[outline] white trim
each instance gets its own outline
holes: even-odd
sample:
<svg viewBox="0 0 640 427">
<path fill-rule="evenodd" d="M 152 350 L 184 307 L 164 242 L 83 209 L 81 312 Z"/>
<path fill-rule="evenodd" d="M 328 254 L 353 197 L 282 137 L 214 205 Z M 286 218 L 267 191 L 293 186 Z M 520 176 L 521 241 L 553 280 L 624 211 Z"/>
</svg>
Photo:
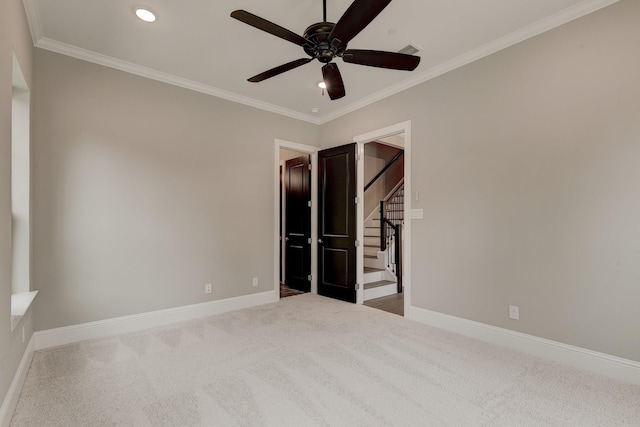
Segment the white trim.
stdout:
<svg viewBox="0 0 640 427">
<path fill-rule="evenodd" d="M 356 248 L 356 282 L 358 285 L 356 291 L 356 304 L 363 304 L 365 300 L 364 283 L 364 215 L 364 178 L 365 152 L 364 145 L 367 141 L 362 142 L 355 139 L 356 145 L 356 196 L 359 202 L 356 206 L 356 238 L 360 243 Z"/>
<path fill-rule="evenodd" d="M 234 93 L 205 84 L 139 65 L 57 41 L 42 36 L 34 46 L 89 62 L 108 67 L 143 77 L 191 90 L 235 102 L 302 121 L 319 124 L 319 118 L 306 114 L 301 113 L 269 103 Z"/>
<path fill-rule="evenodd" d="M 404 150 L 404 180 L 405 194 L 411 194 L 411 162 L 412 157 L 411 147 L 412 143 L 411 126 L 410 120 L 356 136 L 352 140 L 360 145 L 359 146 L 372 141 L 403 133 L 404 135 L 404 142 L 403 146 L 398 146 Z M 411 205 L 410 198 L 405 197 L 404 212 L 405 223 L 403 228 L 402 267 L 402 281 L 404 296 L 404 303 L 405 317 L 411 300 L 411 228 L 411 219 L 410 221 Z M 361 284 L 364 279 L 364 256 L 358 256 L 358 269 L 357 278 Z M 358 220 L 358 228 L 359 238 L 364 239 L 364 215 L 361 211 L 357 216 Z M 364 300 L 364 291 L 362 285 L 362 292 L 358 293 L 358 303 L 362 304 Z M 363 200 L 364 196 L 363 183 L 358 188 L 358 196 Z M 365 156 L 361 155 L 361 159 Z"/>
<path fill-rule="evenodd" d="M 407 121 L 389 126 L 363 134 L 357 136 L 353 138 L 353 141 L 362 143 L 371 142 L 379 139 L 383 139 L 388 137 L 406 132 L 411 127 L 411 121 Z M 406 149 L 406 136 L 405 138 L 405 145 L 398 145 L 398 148 Z M 391 145 L 396 145 L 392 143 L 386 142 L 384 143 Z"/>
<path fill-rule="evenodd" d="M 22 318 L 26 313 L 32 304 L 35 298 L 39 291 L 35 291 L 27 292 L 11 293 L 11 331 L 13 332 L 19 323 Z"/>
<path fill-rule="evenodd" d="M 389 284 L 368 289 L 364 291 L 364 302 L 369 300 L 387 296 L 397 294 L 397 283 L 391 283 Z"/>
<path fill-rule="evenodd" d="M 619 1 L 620 0 L 586 0 L 564 10 L 488 43 L 443 63 L 436 65 L 409 78 L 397 83 L 335 111 L 320 117 L 320 124 L 324 124 L 352 112 L 449 72 L 509 47 L 603 8 Z"/>
<path fill-rule="evenodd" d="M 409 319 L 484 341 L 525 352 L 536 356 L 576 367 L 622 381 L 640 385 L 640 362 L 622 358 L 530 335 L 425 309 L 411 306 L 406 310 L 404 315 Z"/>
<path fill-rule="evenodd" d="M 279 272 L 280 258 L 279 254 L 280 242 L 279 228 L 280 212 L 279 194 L 280 188 L 279 166 L 280 164 L 280 149 L 284 149 L 296 151 L 309 154 L 311 157 L 311 165 L 312 169 L 311 178 L 311 200 L 312 204 L 311 213 L 311 273 L 312 277 L 311 284 L 311 293 L 317 294 L 317 243 L 317 206 L 317 172 L 318 162 L 317 157 L 318 147 L 277 139 L 274 140 L 274 160 L 275 164 L 274 177 L 274 289 L 277 294 L 277 299 L 279 299 Z"/>
<path fill-rule="evenodd" d="M 146 329 L 223 313 L 235 310 L 276 302 L 278 295 L 273 291 L 265 292 L 189 305 L 167 309 L 114 318 L 36 332 L 34 333 L 36 350 L 58 346 L 90 339 L 100 338 L 119 334 L 133 332 Z"/>
<path fill-rule="evenodd" d="M 320 125 L 434 78 L 557 27 L 613 4 L 620 0 L 585 0 L 557 13 L 443 63 L 416 74 L 409 78 L 321 117 L 309 115 L 203 84 L 113 58 L 44 37 L 36 0 L 24 0 L 24 5 L 34 45 L 41 48 L 163 82 L 225 99 L 304 121 Z"/>
<path fill-rule="evenodd" d="M 279 205 L 280 213 L 278 217 L 278 238 L 280 259 L 277 267 L 282 270 L 282 277 L 280 277 L 280 271 L 277 271 L 276 274 L 282 282 L 284 278 L 286 263 L 286 242 L 284 234 L 286 215 L 286 202 L 285 193 L 286 189 L 285 186 L 284 173 L 286 166 L 286 161 L 280 160 L 279 163 L 279 185 L 278 190 L 280 193 L 276 193 L 276 203 Z M 276 286 L 276 291 L 279 291 Z M 282 195 L 281 199 L 278 198 Z"/>
<path fill-rule="evenodd" d="M 319 149 L 318 147 L 279 139 L 275 139 L 275 142 L 279 149 L 280 148 L 305 153 L 312 154 L 316 153 Z M 279 160 L 279 155 L 278 158 Z"/>
<path fill-rule="evenodd" d="M 35 298 L 39 291 L 35 290 L 36 291 L 31 291 L 15 293 L 11 293 L 11 316 L 23 316 L 27 311 L 33 302 Z"/>
<path fill-rule="evenodd" d="M 34 46 L 44 37 L 42 26 L 37 0 L 23 0 L 23 4 L 32 39 Z"/>
<path fill-rule="evenodd" d="M 9 427 L 14 411 L 17 405 L 20 394 L 25 381 L 35 348 L 35 340 L 33 334 L 25 350 L 23 356 L 2 404 L 0 408 L 0 427 Z"/>
</svg>

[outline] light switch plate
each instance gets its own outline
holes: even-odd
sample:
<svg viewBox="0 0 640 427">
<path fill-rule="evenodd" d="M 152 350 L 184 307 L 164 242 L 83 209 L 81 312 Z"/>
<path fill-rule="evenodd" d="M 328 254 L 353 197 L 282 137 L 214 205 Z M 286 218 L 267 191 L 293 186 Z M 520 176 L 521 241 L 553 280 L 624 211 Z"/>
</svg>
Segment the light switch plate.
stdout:
<svg viewBox="0 0 640 427">
<path fill-rule="evenodd" d="M 411 218 L 414 219 L 423 219 L 424 217 L 423 209 L 419 208 L 421 209 L 411 209 Z"/>
</svg>

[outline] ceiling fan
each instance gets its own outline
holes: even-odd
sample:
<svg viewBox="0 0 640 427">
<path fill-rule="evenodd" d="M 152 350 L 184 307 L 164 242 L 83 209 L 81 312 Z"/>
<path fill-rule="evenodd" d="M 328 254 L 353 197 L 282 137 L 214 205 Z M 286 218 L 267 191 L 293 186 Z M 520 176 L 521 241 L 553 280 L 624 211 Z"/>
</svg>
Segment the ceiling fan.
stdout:
<svg viewBox="0 0 640 427">
<path fill-rule="evenodd" d="M 354 0 L 336 24 L 327 21 L 326 14 L 326 0 L 323 0 L 323 22 L 313 24 L 307 28 L 302 36 L 244 10 L 236 10 L 231 13 L 231 17 L 266 32 L 295 44 L 300 45 L 309 57 L 298 59 L 263 72 L 248 79 L 249 82 L 260 82 L 308 63 L 315 59 L 325 64 L 322 68 L 323 77 L 329 97 L 333 100 L 341 98 L 345 95 L 344 83 L 336 63 L 331 61 L 336 57 L 341 57 L 344 62 L 369 66 L 400 70 L 412 71 L 419 65 L 420 57 L 401 53 L 373 50 L 347 49 L 347 44 L 359 33 L 389 4 L 392 0 Z"/>
</svg>

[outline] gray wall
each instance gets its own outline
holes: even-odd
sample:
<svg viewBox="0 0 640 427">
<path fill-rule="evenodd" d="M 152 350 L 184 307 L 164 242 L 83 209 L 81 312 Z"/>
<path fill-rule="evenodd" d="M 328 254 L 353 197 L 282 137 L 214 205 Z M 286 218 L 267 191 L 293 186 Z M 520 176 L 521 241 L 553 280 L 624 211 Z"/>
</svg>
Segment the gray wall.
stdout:
<svg viewBox="0 0 640 427">
<path fill-rule="evenodd" d="M 35 92 L 33 125 L 35 280 L 41 294 L 36 302 L 36 330 L 40 330 L 265 291 L 273 289 L 274 138 L 317 146 L 319 135 L 318 126 L 38 49 L 35 55 Z M 213 283 L 213 294 L 204 295 L 205 283 Z M 260 279 L 260 287 L 252 287 L 252 276 Z"/>
<path fill-rule="evenodd" d="M 27 84 L 31 87 L 32 53 L 33 48 L 21 0 L 0 1 L 0 405 L 4 399 L 32 333 L 32 310 L 28 311 L 12 333 L 10 323 L 12 263 L 11 234 L 11 114 L 12 90 L 12 52 L 15 51 Z M 22 330 L 23 326 L 25 330 L 25 343 L 22 342 Z"/>
<path fill-rule="evenodd" d="M 11 266 L 9 152 L 11 45 L 15 46 L 32 93 L 34 281 L 41 293 L 36 301 L 36 330 L 40 330 L 273 289 L 273 180 L 274 138 L 327 147 L 352 141 L 353 136 L 409 119 L 413 125 L 413 185 L 422 198 L 412 206 L 425 209 L 425 219 L 413 221 L 413 305 L 640 361 L 640 343 L 637 335 L 640 268 L 640 185 L 640 107 L 639 2 L 627 0 L 319 127 L 37 49 L 32 81 L 30 43 L 20 0 L 0 3 L 0 326 L 0 397 L 5 394 L 24 349 L 18 333 L 9 333 L 9 303 Z M 507 304 L 520 305 L 521 321 L 507 319 Z M 215 285 L 212 296 L 202 293 L 205 282 Z M 259 288 L 250 286 L 254 275 L 262 280 Z M 30 337 L 31 315 L 23 319 Z"/>
<path fill-rule="evenodd" d="M 365 219 L 373 212 L 379 212 L 380 200 L 384 200 L 400 181 L 403 177 L 404 171 L 404 161 L 402 157 L 393 165 L 368 188 L 364 195 L 364 206 L 363 210 Z M 400 150 L 400 149 L 376 142 L 371 142 L 364 145 L 364 180 L 365 186 L 387 165 Z"/>
<path fill-rule="evenodd" d="M 638 335 L 640 290 L 640 49 L 640 1 L 624 0 L 602 10 L 321 126 L 321 146 L 340 145 L 354 136 L 406 120 L 412 120 L 412 184 L 422 197 L 412 207 L 424 209 L 424 220 L 414 220 L 412 232 L 412 305 L 640 361 L 640 340 Z M 520 306 L 520 321 L 508 320 L 508 304 Z"/>
<path fill-rule="evenodd" d="M 280 149 L 280 161 L 283 162 L 305 155 L 307 153 L 304 153 L 296 151 L 284 149 Z"/>
</svg>

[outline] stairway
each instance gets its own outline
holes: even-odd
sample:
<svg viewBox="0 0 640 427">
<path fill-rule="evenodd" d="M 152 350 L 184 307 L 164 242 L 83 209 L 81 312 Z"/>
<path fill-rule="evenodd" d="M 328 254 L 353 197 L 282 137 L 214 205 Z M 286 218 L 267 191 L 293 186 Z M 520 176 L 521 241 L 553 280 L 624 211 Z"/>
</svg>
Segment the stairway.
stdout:
<svg viewBox="0 0 640 427">
<path fill-rule="evenodd" d="M 397 293 L 397 282 L 395 277 L 392 272 L 387 269 L 385 261 L 386 256 L 385 252 L 380 252 L 380 213 L 376 212 L 365 221 L 364 228 L 364 301 L 391 295 Z"/>
<path fill-rule="evenodd" d="M 364 301 L 391 295 L 402 292 L 402 247 L 400 238 L 404 217 L 404 179 L 402 171 L 404 150 L 395 147 L 391 147 L 375 142 L 365 147 L 374 147 L 370 152 L 370 157 L 377 161 L 389 157 L 377 155 L 390 150 L 395 153 L 364 187 L 365 197 L 364 203 L 368 210 L 376 206 L 364 222 L 364 237 L 363 241 L 364 263 L 364 278 L 363 282 Z M 366 191 L 370 189 L 374 189 L 370 193 Z M 382 193 L 387 195 L 381 198 Z"/>
</svg>

